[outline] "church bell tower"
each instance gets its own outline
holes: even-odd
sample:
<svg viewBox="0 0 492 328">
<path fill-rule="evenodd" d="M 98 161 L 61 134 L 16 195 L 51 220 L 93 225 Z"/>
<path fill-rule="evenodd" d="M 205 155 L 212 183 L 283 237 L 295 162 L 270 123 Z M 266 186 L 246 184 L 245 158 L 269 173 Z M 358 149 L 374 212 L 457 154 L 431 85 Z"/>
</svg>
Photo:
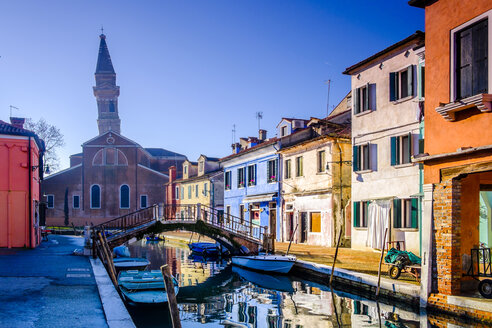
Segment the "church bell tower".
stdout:
<svg viewBox="0 0 492 328">
<path fill-rule="evenodd" d="M 120 135 L 120 121 L 118 113 L 118 97 L 121 89 L 116 84 L 116 74 L 113 67 L 106 41 L 106 36 L 102 33 L 100 36 L 100 44 L 96 70 L 95 74 L 96 86 L 93 87 L 94 96 L 96 97 L 98 108 L 98 117 L 97 122 L 100 135 L 108 131 L 113 131 Z"/>
</svg>

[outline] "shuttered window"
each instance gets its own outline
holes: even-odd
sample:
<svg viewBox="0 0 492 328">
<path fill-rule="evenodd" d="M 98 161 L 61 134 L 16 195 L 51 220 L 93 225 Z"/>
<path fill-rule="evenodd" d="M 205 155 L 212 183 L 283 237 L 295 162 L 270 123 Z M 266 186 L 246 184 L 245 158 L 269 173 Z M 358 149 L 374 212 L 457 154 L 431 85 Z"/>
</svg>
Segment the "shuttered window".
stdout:
<svg viewBox="0 0 492 328">
<path fill-rule="evenodd" d="M 413 155 L 412 148 L 413 148 L 412 143 L 412 134 L 408 133 L 407 135 L 391 137 L 390 139 L 391 147 L 391 165 L 393 166 L 403 164 L 411 163 L 411 156 Z"/>
<path fill-rule="evenodd" d="M 393 228 L 418 228 L 419 198 L 399 199 L 397 198 L 393 200 Z"/>
<path fill-rule="evenodd" d="M 285 160 L 285 179 L 290 179 L 291 177 L 291 160 L 289 159 L 287 160 Z"/>
<path fill-rule="evenodd" d="M 368 219 L 368 208 L 369 202 L 367 201 L 354 201 L 353 204 L 353 226 L 356 227 L 367 227 Z"/>
<path fill-rule="evenodd" d="M 354 114 L 357 114 L 366 111 L 371 110 L 370 106 L 372 102 L 370 89 L 371 91 L 371 86 L 368 82 L 367 84 L 359 88 L 356 88 L 353 92 L 353 108 Z"/>
<path fill-rule="evenodd" d="M 488 20 L 485 19 L 470 26 L 460 31 L 455 34 L 455 54 L 456 62 L 455 66 L 456 70 L 456 98 L 460 99 L 472 96 L 481 93 L 488 93 Z"/>
<path fill-rule="evenodd" d="M 298 177 L 303 176 L 303 157 L 301 156 L 297 157 L 296 158 L 296 176 Z"/>
<path fill-rule="evenodd" d="M 317 172 L 320 173 L 324 172 L 326 168 L 325 157 L 325 152 L 324 150 L 317 152 Z"/>
<path fill-rule="evenodd" d="M 256 165 L 249 165 L 247 169 L 248 169 L 248 186 L 252 186 L 256 185 Z"/>
<path fill-rule="evenodd" d="M 410 64 L 406 69 L 396 72 L 391 72 L 389 76 L 390 97 L 390 101 L 396 101 L 414 95 L 413 78 L 413 74 L 414 66 Z"/>
<path fill-rule="evenodd" d="M 241 188 L 245 186 L 245 168 L 240 168 L 238 169 L 237 170 L 237 184 L 238 188 Z"/>
<path fill-rule="evenodd" d="M 372 145 L 368 143 L 368 144 L 353 146 L 353 159 L 352 163 L 353 169 L 354 172 L 361 171 L 370 170 L 371 168 L 371 147 Z"/>
<path fill-rule="evenodd" d="M 310 215 L 310 232 L 318 233 L 321 232 L 321 213 L 319 212 L 311 212 Z"/>
<path fill-rule="evenodd" d="M 225 179 L 224 177 L 225 183 L 225 188 L 226 190 L 230 190 L 232 186 L 231 179 L 231 171 L 226 171 L 225 174 Z"/>
<path fill-rule="evenodd" d="M 267 179 L 269 183 L 278 181 L 278 160 L 276 159 L 274 160 L 269 160 L 267 164 Z"/>
</svg>

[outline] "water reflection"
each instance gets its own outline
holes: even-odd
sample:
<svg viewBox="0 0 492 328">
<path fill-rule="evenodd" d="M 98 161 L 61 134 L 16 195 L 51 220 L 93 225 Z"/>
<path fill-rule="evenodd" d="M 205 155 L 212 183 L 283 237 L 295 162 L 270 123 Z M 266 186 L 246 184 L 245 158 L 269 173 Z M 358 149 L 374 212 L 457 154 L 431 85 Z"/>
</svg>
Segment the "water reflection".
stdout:
<svg viewBox="0 0 492 328">
<path fill-rule="evenodd" d="M 145 257 L 151 262 L 150 269 L 159 269 L 161 265 L 166 263 L 170 265 L 172 274 L 179 280 L 180 290 L 177 298 L 183 327 L 217 327 L 286 328 L 349 327 L 396 327 L 400 328 L 431 327 L 426 317 L 408 310 L 366 299 L 339 291 L 333 291 L 327 286 L 304 280 L 285 276 L 268 275 L 230 266 L 224 261 L 213 261 L 192 256 L 185 245 L 172 245 L 161 242 L 152 242 L 140 241 L 129 246 L 132 256 Z M 170 327 L 170 322 L 167 304 L 158 306 L 136 307 L 127 306 L 137 327 Z M 468 327 L 457 322 L 453 322 L 454 327 Z"/>
</svg>

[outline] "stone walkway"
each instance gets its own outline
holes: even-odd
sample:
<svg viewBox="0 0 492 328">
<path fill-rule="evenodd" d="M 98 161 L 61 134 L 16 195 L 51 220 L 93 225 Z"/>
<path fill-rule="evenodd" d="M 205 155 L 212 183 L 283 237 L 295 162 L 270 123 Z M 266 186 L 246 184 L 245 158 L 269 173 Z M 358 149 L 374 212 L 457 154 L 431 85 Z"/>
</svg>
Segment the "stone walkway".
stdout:
<svg viewBox="0 0 492 328">
<path fill-rule="evenodd" d="M 92 268 L 88 257 L 72 255 L 75 248 L 83 249 L 83 238 L 70 236 L 58 236 L 50 235 L 49 241 L 44 241 L 37 249 L 0 249 L 0 327 L 10 328 L 19 327 L 68 327 L 72 328 L 83 327 L 108 327 Z"/>
</svg>

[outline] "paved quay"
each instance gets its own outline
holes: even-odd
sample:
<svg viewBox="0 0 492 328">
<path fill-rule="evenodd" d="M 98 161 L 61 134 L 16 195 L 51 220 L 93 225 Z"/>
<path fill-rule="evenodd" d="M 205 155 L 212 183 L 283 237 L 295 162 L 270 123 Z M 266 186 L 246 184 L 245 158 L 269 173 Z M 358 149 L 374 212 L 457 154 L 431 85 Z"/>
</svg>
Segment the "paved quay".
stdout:
<svg viewBox="0 0 492 328">
<path fill-rule="evenodd" d="M 0 249 L 0 327 L 6 328 L 29 327 L 68 327 L 72 328 L 83 327 L 134 327 L 120 299 L 114 299 L 114 294 L 110 294 L 111 288 L 115 292 L 112 285 L 97 284 L 96 279 L 104 281 L 104 274 L 98 273 L 96 268 L 96 278 L 89 257 L 73 255 L 74 249 L 83 249 L 83 238 L 71 236 L 61 236 L 49 235 L 49 241 L 45 241 L 35 249 Z"/>
</svg>

